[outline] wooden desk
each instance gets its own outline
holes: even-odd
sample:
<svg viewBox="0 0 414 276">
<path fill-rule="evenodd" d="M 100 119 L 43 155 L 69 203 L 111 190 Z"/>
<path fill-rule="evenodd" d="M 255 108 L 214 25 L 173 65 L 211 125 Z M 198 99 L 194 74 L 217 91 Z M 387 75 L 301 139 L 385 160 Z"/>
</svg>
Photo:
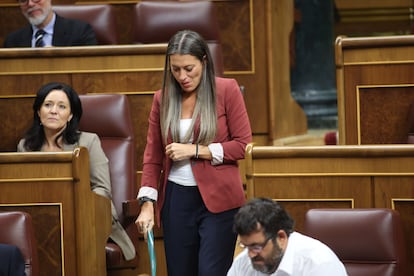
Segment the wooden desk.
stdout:
<svg viewBox="0 0 414 276">
<path fill-rule="evenodd" d="M 410 145 L 347 146 L 295 147 L 265 147 L 249 145 L 246 152 L 246 173 L 248 198 L 257 197 L 268 197 L 278 201 L 286 208 L 295 220 L 297 229 L 302 231 L 305 212 L 312 208 L 392 208 L 400 212 L 403 223 L 406 242 L 410 245 L 414 243 L 414 237 L 412 233 L 414 222 L 412 215 L 414 207 L 414 146 Z M 414 272 L 414 250 L 411 246 L 407 246 L 408 262 L 410 265 L 411 276 Z"/>
<path fill-rule="evenodd" d="M 72 152 L 52 153 L 0 153 L 0 211 L 9 210 L 21 210 L 27 212 L 32 216 L 38 247 L 40 275 L 50 276 L 73 275 L 85 276 L 92 275 L 106 275 L 105 246 L 111 230 L 111 217 L 110 200 L 98 195 L 91 191 L 89 173 L 89 158 L 87 150 L 79 147 Z"/>
<path fill-rule="evenodd" d="M 339 143 L 343 145 L 368 144 L 393 144 L 406 143 L 409 125 L 407 119 L 410 104 L 414 102 L 414 35 L 405 36 L 369 37 L 350 38 L 338 37 L 336 41 L 336 70 L 338 101 L 338 111 Z"/>
</svg>

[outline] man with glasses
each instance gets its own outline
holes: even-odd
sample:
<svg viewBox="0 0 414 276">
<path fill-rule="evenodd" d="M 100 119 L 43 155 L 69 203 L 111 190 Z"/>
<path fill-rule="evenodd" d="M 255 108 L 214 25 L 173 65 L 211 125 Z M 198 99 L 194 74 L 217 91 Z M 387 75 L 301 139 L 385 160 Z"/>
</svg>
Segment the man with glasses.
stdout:
<svg viewBox="0 0 414 276">
<path fill-rule="evenodd" d="M 337 276 L 348 275 L 344 266 L 335 254 L 329 247 L 317 240 L 294 231 L 294 221 L 283 208 L 283 207 L 273 200 L 264 198 L 251 199 L 247 204 L 240 208 L 235 217 L 234 226 L 235 231 L 238 233 L 240 241 L 239 245 L 244 249 L 235 259 L 227 275 L 230 276 L 238 276 L 242 275 L 251 276 L 269 275 L 278 276 Z"/>
<path fill-rule="evenodd" d="M 58 46 L 73 46 L 96 45 L 97 41 L 93 29 L 88 23 L 73 19 L 64 18 L 53 12 L 51 0 L 18 0 L 22 12 L 30 24 L 25 27 L 7 35 L 4 42 L 4 47 L 35 47 Z"/>
</svg>

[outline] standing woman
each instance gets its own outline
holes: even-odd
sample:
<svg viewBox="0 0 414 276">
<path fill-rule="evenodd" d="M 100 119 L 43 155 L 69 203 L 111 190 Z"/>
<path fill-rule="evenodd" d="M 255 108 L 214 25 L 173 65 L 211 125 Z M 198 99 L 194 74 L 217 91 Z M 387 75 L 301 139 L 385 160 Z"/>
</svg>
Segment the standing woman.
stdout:
<svg viewBox="0 0 414 276">
<path fill-rule="evenodd" d="M 32 126 L 26 133 L 25 138 L 20 140 L 17 150 L 20 152 L 31 151 L 45 151 L 49 152 L 68 151 L 72 151 L 78 146 L 82 146 L 88 148 L 90 163 L 90 172 L 91 190 L 96 193 L 107 198 L 112 199 L 111 187 L 108 160 L 101 146 L 100 140 L 97 134 L 88 132 L 79 131 L 78 127 L 82 113 L 82 108 L 80 99 L 75 90 L 66 84 L 55 82 L 51 82 L 41 87 L 37 93 L 33 106 L 34 117 Z M 110 237 L 121 249 L 126 260 L 132 260 L 135 256 L 135 247 L 120 223 L 114 206 L 111 200 L 112 220 L 112 231 Z"/>
<path fill-rule="evenodd" d="M 185 30 L 175 34 L 168 43 L 162 89 L 155 93 L 149 119 L 149 126 L 143 164 L 143 173 L 138 198 L 141 203 L 141 212 L 136 222 L 139 231 L 145 235 L 154 226 L 154 205 L 155 201 L 158 222 L 162 221 L 168 276 L 220 276 L 226 274 L 232 263 L 237 236 L 232 228 L 234 215 L 245 202 L 245 197 L 237 161 L 244 158 L 245 148 L 252 138 L 249 120 L 242 95 L 239 86 L 235 80 L 215 77 L 213 60 L 206 43 L 198 33 Z"/>
</svg>

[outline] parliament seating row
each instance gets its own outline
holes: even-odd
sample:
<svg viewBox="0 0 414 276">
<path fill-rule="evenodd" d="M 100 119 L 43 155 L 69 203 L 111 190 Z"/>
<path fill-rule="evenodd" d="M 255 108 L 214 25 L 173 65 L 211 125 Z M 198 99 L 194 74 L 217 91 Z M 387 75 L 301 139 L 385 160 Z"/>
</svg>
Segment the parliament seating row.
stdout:
<svg viewBox="0 0 414 276">
<path fill-rule="evenodd" d="M 135 247 L 137 254 L 131 261 L 126 261 L 122 254 L 120 247 L 109 239 L 101 252 L 106 252 L 106 260 L 98 260 L 97 263 L 106 263 L 106 270 L 108 275 L 136 275 L 140 260 L 138 252 L 143 248 L 139 246 L 140 236 L 134 222 L 139 212 L 139 205 L 136 197 L 137 193 L 136 172 L 135 140 L 128 99 L 126 95 L 118 94 L 95 94 L 91 95 L 80 95 L 83 109 L 83 114 L 79 126 L 80 130 L 96 133 L 100 138 L 102 147 L 109 160 L 109 166 L 112 190 L 112 201 L 118 214 L 120 222 L 126 230 Z M 0 243 L 4 242 L 17 245 L 21 250 L 27 264 L 27 275 L 38 275 L 39 266 L 37 255 L 42 253 L 41 260 L 53 251 L 53 247 L 38 234 L 47 231 L 42 227 L 49 227 L 40 223 L 47 218 L 44 214 L 37 214 L 34 210 L 28 210 L 34 214 L 36 230 L 31 229 L 31 215 L 23 216 L 24 220 L 15 215 L 12 217 L 21 220 L 20 225 L 14 226 L 12 218 L 3 223 L 1 219 L 3 215 L 0 211 Z M 27 204 L 31 200 L 15 197 L 13 201 L 6 204 L 7 211 L 22 211 L 19 206 Z M 42 271 L 59 270 L 65 271 L 64 262 L 58 267 L 54 267 L 43 261 L 40 266 Z M 57 195 L 56 202 L 64 204 L 64 197 Z M 5 175 L 0 168 L 0 178 L 12 178 Z M 13 193 L 13 187 L 8 187 L 7 193 Z M 4 199 L 0 198 L 0 206 L 6 203 Z M 106 232 L 100 227 L 96 227 L 98 232 Z M 23 158 L 20 162 L 29 163 L 31 162 Z M 84 181 L 89 187 L 88 178 Z M 87 164 L 82 164 L 87 171 Z M 33 237 L 35 231 L 38 237 Z M 47 195 L 49 190 L 44 190 Z M 67 245 L 62 244 L 67 249 Z M 55 262 L 59 263 L 59 258 Z"/>
<path fill-rule="evenodd" d="M 290 86 L 288 82 L 289 66 L 288 38 L 293 24 L 290 24 L 293 5 L 290 1 L 269 1 L 266 6 L 251 0 L 225 0 L 223 1 L 196 1 L 213 3 L 220 27 L 220 40 L 223 51 L 225 76 L 235 79 L 253 93 L 245 93 L 246 104 L 252 124 L 252 129 L 255 140 L 265 145 L 279 138 L 306 133 L 306 116 L 290 94 Z M 113 52 L 113 61 L 109 61 L 114 66 L 122 62 L 120 55 L 124 55 L 125 49 L 120 54 L 117 46 L 144 46 L 147 50 L 152 44 L 141 44 L 132 45 L 133 9 L 137 3 L 125 2 L 119 3 L 110 3 L 116 12 L 117 29 L 121 45 L 103 45 L 80 48 L 78 51 L 82 58 L 76 72 L 82 79 L 69 77 L 74 73 L 64 65 L 52 77 L 49 73 L 60 62 L 49 57 L 50 63 L 45 67 L 36 66 L 38 62 L 30 58 L 31 62 L 22 59 L 34 52 L 23 49 L 1 49 L 1 61 L 16 63 L 10 59 L 18 59 L 17 55 L 9 56 L 12 52 L 20 55 L 19 68 L 14 67 L 13 72 L 7 68 L 11 66 L 3 65 L 0 74 L 1 83 L 7 84 L 0 89 L 0 95 L 23 94 L 32 93 L 34 89 L 50 79 L 66 81 L 83 93 L 144 93 L 159 89 L 162 81 L 159 70 L 165 64 L 165 49 L 161 49 L 162 61 L 154 67 L 150 59 L 130 66 L 126 71 L 118 70 L 118 76 L 107 81 L 108 64 L 97 58 L 91 62 L 99 63 L 99 73 L 83 66 L 96 49 L 99 53 L 105 49 L 109 52 Z M 7 33 L 27 24 L 19 9 L 18 4 L 14 4 L 0 9 L 5 18 L 12 18 L 7 25 L 3 26 L 0 39 L 4 39 Z M 68 49 L 59 49 L 55 51 L 48 49 L 51 53 L 50 57 L 56 57 L 55 52 L 64 53 Z M 27 81 L 14 81 L 16 74 L 23 76 Z M 34 74 L 49 74 L 41 80 Z M 35 56 L 39 56 L 48 52 L 38 50 Z M 32 69 L 29 73 L 25 69 L 27 62 Z M 275 9 L 280 10 L 280 14 L 267 12 Z M 174 1 L 185 5 L 190 1 Z M 140 4 L 159 1 L 139 1 Z M 76 2 L 76 5 L 88 4 L 85 2 Z M 276 27 L 268 30 L 266 24 Z M 132 64 L 132 59 L 122 59 Z M 279 123 L 279 118 L 283 118 L 284 124 Z M 86 55 L 85 51 L 91 51 L 91 54 Z M 74 54 L 73 60 L 80 55 Z M 210 25 L 210 20 L 203 20 Z M 254 106 L 264 107 L 258 109 Z M 171 1 L 161 1 L 166 3 Z M 40 63 L 44 63 L 43 58 Z"/>
<path fill-rule="evenodd" d="M 348 145 L 326 146 L 263 146 L 247 145 L 245 166 L 247 198 L 260 197 L 267 197 L 280 202 L 295 220 L 296 230 L 305 232 L 330 244 L 343 259 L 348 262 L 354 272 L 348 275 L 374 275 L 355 272 L 363 271 L 362 260 L 371 261 L 371 272 L 375 275 L 414 275 L 414 251 L 409 245 L 414 242 L 412 232 L 413 227 L 412 212 L 414 205 L 414 176 L 412 172 L 412 162 L 414 162 L 414 145 Z M 371 215 L 360 210 L 394 209 L 400 215 L 395 221 L 386 215 Z M 386 217 L 373 232 L 372 228 L 361 226 L 362 222 L 351 223 L 351 214 L 355 214 L 355 218 L 369 223 L 368 218 L 372 219 L 370 223 L 378 222 L 381 217 Z M 384 249 L 369 245 L 370 249 L 357 250 L 358 243 L 356 238 L 349 238 L 353 235 L 363 240 L 362 236 L 366 237 L 365 244 L 373 242 Z M 335 209 L 331 211 L 310 217 L 307 214 L 310 209 Z M 407 273 L 398 273 L 400 264 Z M 346 214 L 343 209 L 355 211 Z M 387 237 L 385 242 L 379 243 L 383 237 Z M 405 250 L 398 247 L 405 243 Z M 403 234 L 399 234 L 400 229 L 402 225 Z M 388 271 L 391 273 L 382 273 L 377 271 Z M 346 229 L 345 224 L 352 227 Z M 343 245 L 344 240 L 350 242 Z M 401 225 L 397 225 L 400 218 Z M 390 242 L 391 237 L 396 240 Z M 405 256 L 400 252 L 405 251 Z"/>
<path fill-rule="evenodd" d="M 191 28 L 203 34 L 206 40 L 216 40 L 219 36 L 217 22 L 212 4 L 208 1 L 195 2 L 151 1 L 146 2 L 144 1 L 136 4 L 133 10 L 133 36 L 132 41 L 135 43 L 151 43 L 168 42 L 164 39 L 171 37 L 175 33 L 177 29 Z M 110 4 L 88 4 L 84 5 L 54 5 L 53 8 L 56 13 L 64 17 L 77 19 L 89 23 L 93 28 L 97 36 L 98 43 L 104 45 L 118 44 L 118 40 L 119 36 L 116 27 L 116 21 L 115 8 Z M 210 28 L 205 27 L 207 22 Z M 159 28 L 160 24 L 164 28 Z"/>
<path fill-rule="evenodd" d="M 213 4 L 209 1 L 191 1 L 187 2 L 171 1 L 144 1 L 136 4 L 133 10 L 133 43 L 140 44 L 166 43 L 178 30 L 189 29 L 196 31 L 201 34 L 207 42 L 212 53 L 215 64 L 215 70 L 220 77 L 224 74 L 222 53 L 219 35 L 219 27 Z M 64 17 L 78 19 L 87 22 L 94 28 L 99 45 L 114 45 L 119 43 L 119 36 L 116 27 L 115 11 L 113 6 L 109 4 L 92 4 L 90 5 L 56 5 L 53 7 L 56 13 Z"/>
</svg>

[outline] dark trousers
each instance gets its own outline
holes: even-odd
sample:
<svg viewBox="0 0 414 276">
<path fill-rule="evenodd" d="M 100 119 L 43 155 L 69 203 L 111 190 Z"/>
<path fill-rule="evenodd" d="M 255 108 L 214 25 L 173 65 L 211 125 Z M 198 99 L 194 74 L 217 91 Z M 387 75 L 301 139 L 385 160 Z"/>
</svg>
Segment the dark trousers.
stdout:
<svg viewBox="0 0 414 276">
<path fill-rule="evenodd" d="M 225 276 L 232 263 L 237 235 L 233 230 L 233 222 L 234 216 L 238 209 L 234 209 L 219 213 L 212 213 L 208 211 L 203 201 L 199 192 L 198 187 L 187 187 L 168 182 L 166 189 L 166 198 L 162 213 L 162 220 L 168 276 Z"/>
</svg>

